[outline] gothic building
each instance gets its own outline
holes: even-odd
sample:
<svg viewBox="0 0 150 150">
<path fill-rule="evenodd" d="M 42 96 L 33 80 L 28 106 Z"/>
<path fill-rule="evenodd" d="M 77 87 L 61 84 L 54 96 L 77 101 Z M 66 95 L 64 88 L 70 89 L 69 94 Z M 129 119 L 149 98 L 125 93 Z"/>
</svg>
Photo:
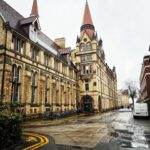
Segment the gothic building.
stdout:
<svg viewBox="0 0 150 150">
<path fill-rule="evenodd" d="M 38 13 L 37 0 L 34 0 L 32 9 L 31 14 L 28 18 L 25 18 L 21 15 L 4 1 L 5 0 L 0 0 L 0 99 L 4 102 L 10 103 L 12 102 L 16 102 L 21 104 L 21 112 L 27 115 L 37 114 L 41 114 L 47 111 L 51 111 L 55 112 L 72 110 L 76 109 L 77 75 L 77 70 L 73 64 L 70 60 L 70 48 L 65 48 L 65 39 L 63 38 L 57 39 L 56 42 L 52 41 L 49 37 L 42 32 L 40 25 L 39 17 Z"/>
<path fill-rule="evenodd" d="M 76 66 L 79 71 L 79 89 L 80 93 L 79 102 L 80 107 L 83 111 L 100 112 L 111 109 L 115 108 L 117 103 L 117 80 L 115 67 L 112 69 L 110 69 L 105 60 L 105 53 L 103 49 L 103 43 L 102 38 L 98 40 L 98 36 L 95 30 L 92 19 L 89 7 L 87 0 L 86 2 L 82 25 L 80 29 L 80 36 L 77 37 L 76 48 L 76 49 L 72 51 L 72 60 L 73 62 Z"/>
<path fill-rule="evenodd" d="M 111 70 L 105 61 L 105 54 L 103 48 L 103 43 L 101 39 L 99 40 L 93 24 L 88 4 L 86 1 L 85 11 L 82 25 L 80 35 L 77 39 L 76 50 L 71 50 L 71 48 L 65 46 L 65 38 L 59 38 L 52 41 L 47 35 L 43 33 L 40 24 L 38 11 L 37 0 L 33 0 L 33 6 L 29 17 L 25 18 L 10 6 L 4 0 L 0 0 L 0 100 L 7 103 L 16 102 L 20 104 L 22 113 L 26 115 L 42 114 L 47 111 L 56 112 L 60 112 L 72 110 L 81 109 L 82 111 L 99 112 L 115 108 L 116 107 L 117 91 L 117 80 L 115 67 Z"/>
</svg>

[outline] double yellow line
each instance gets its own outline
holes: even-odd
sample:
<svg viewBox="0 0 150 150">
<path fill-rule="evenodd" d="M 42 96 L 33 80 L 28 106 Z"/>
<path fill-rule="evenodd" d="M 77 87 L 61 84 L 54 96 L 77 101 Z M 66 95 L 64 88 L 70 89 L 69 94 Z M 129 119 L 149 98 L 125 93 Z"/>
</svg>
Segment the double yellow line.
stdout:
<svg viewBox="0 0 150 150">
<path fill-rule="evenodd" d="M 35 137 L 40 140 L 40 142 L 36 144 L 35 144 L 23 149 L 24 150 L 36 150 L 36 149 L 41 147 L 49 143 L 48 137 L 47 139 L 45 136 L 33 133 L 23 133 L 23 135 L 31 136 Z"/>
</svg>

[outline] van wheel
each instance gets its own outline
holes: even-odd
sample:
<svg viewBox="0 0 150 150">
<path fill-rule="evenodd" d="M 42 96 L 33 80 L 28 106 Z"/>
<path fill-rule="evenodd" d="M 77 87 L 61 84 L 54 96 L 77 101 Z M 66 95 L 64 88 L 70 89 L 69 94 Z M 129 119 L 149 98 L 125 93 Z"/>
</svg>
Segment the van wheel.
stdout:
<svg viewBox="0 0 150 150">
<path fill-rule="evenodd" d="M 135 119 L 137 119 L 137 117 L 135 116 L 132 117 Z"/>
</svg>

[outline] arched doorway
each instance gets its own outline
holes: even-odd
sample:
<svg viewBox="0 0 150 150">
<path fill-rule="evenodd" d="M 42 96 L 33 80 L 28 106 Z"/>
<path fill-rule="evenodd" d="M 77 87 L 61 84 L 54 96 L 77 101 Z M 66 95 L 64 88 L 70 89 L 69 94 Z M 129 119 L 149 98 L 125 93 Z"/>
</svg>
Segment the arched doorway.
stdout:
<svg viewBox="0 0 150 150">
<path fill-rule="evenodd" d="M 101 101 L 101 97 L 99 95 L 98 100 L 98 104 L 99 112 L 103 111 L 102 110 Z"/>
<path fill-rule="evenodd" d="M 86 95 L 82 97 L 82 108 L 84 112 L 92 112 L 93 110 L 93 106 L 92 101 L 93 103 L 92 97 L 88 95 Z"/>
</svg>

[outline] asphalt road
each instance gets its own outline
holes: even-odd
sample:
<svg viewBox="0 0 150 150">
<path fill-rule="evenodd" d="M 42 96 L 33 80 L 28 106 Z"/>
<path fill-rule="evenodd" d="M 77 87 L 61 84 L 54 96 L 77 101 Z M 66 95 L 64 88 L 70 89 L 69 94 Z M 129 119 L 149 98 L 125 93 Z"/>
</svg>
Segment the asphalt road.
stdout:
<svg viewBox="0 0 150 150">
<path fill-rule="evenodd" d="M 133 119 L 131 110 L 126 109 L 122 109 L 122 110 L 105 113 L 100 115 L 88 116 L 76 117 L 72 118 L 68 118 L 68 121 L 63 123 L 62 122 L 57 124 L 48 126 L 40 127 L 25 128 L 25 132 L 31 133 L 32 132 L 37 133 L 42 136 L 48 139 L 48 143 L 45 144 L 38 148 L 38 147 L 34 149 L 45 150 L 150 150 L 150 119 Z M 32 142 L 32 137 L 31 140 Z"/>
</svg>

